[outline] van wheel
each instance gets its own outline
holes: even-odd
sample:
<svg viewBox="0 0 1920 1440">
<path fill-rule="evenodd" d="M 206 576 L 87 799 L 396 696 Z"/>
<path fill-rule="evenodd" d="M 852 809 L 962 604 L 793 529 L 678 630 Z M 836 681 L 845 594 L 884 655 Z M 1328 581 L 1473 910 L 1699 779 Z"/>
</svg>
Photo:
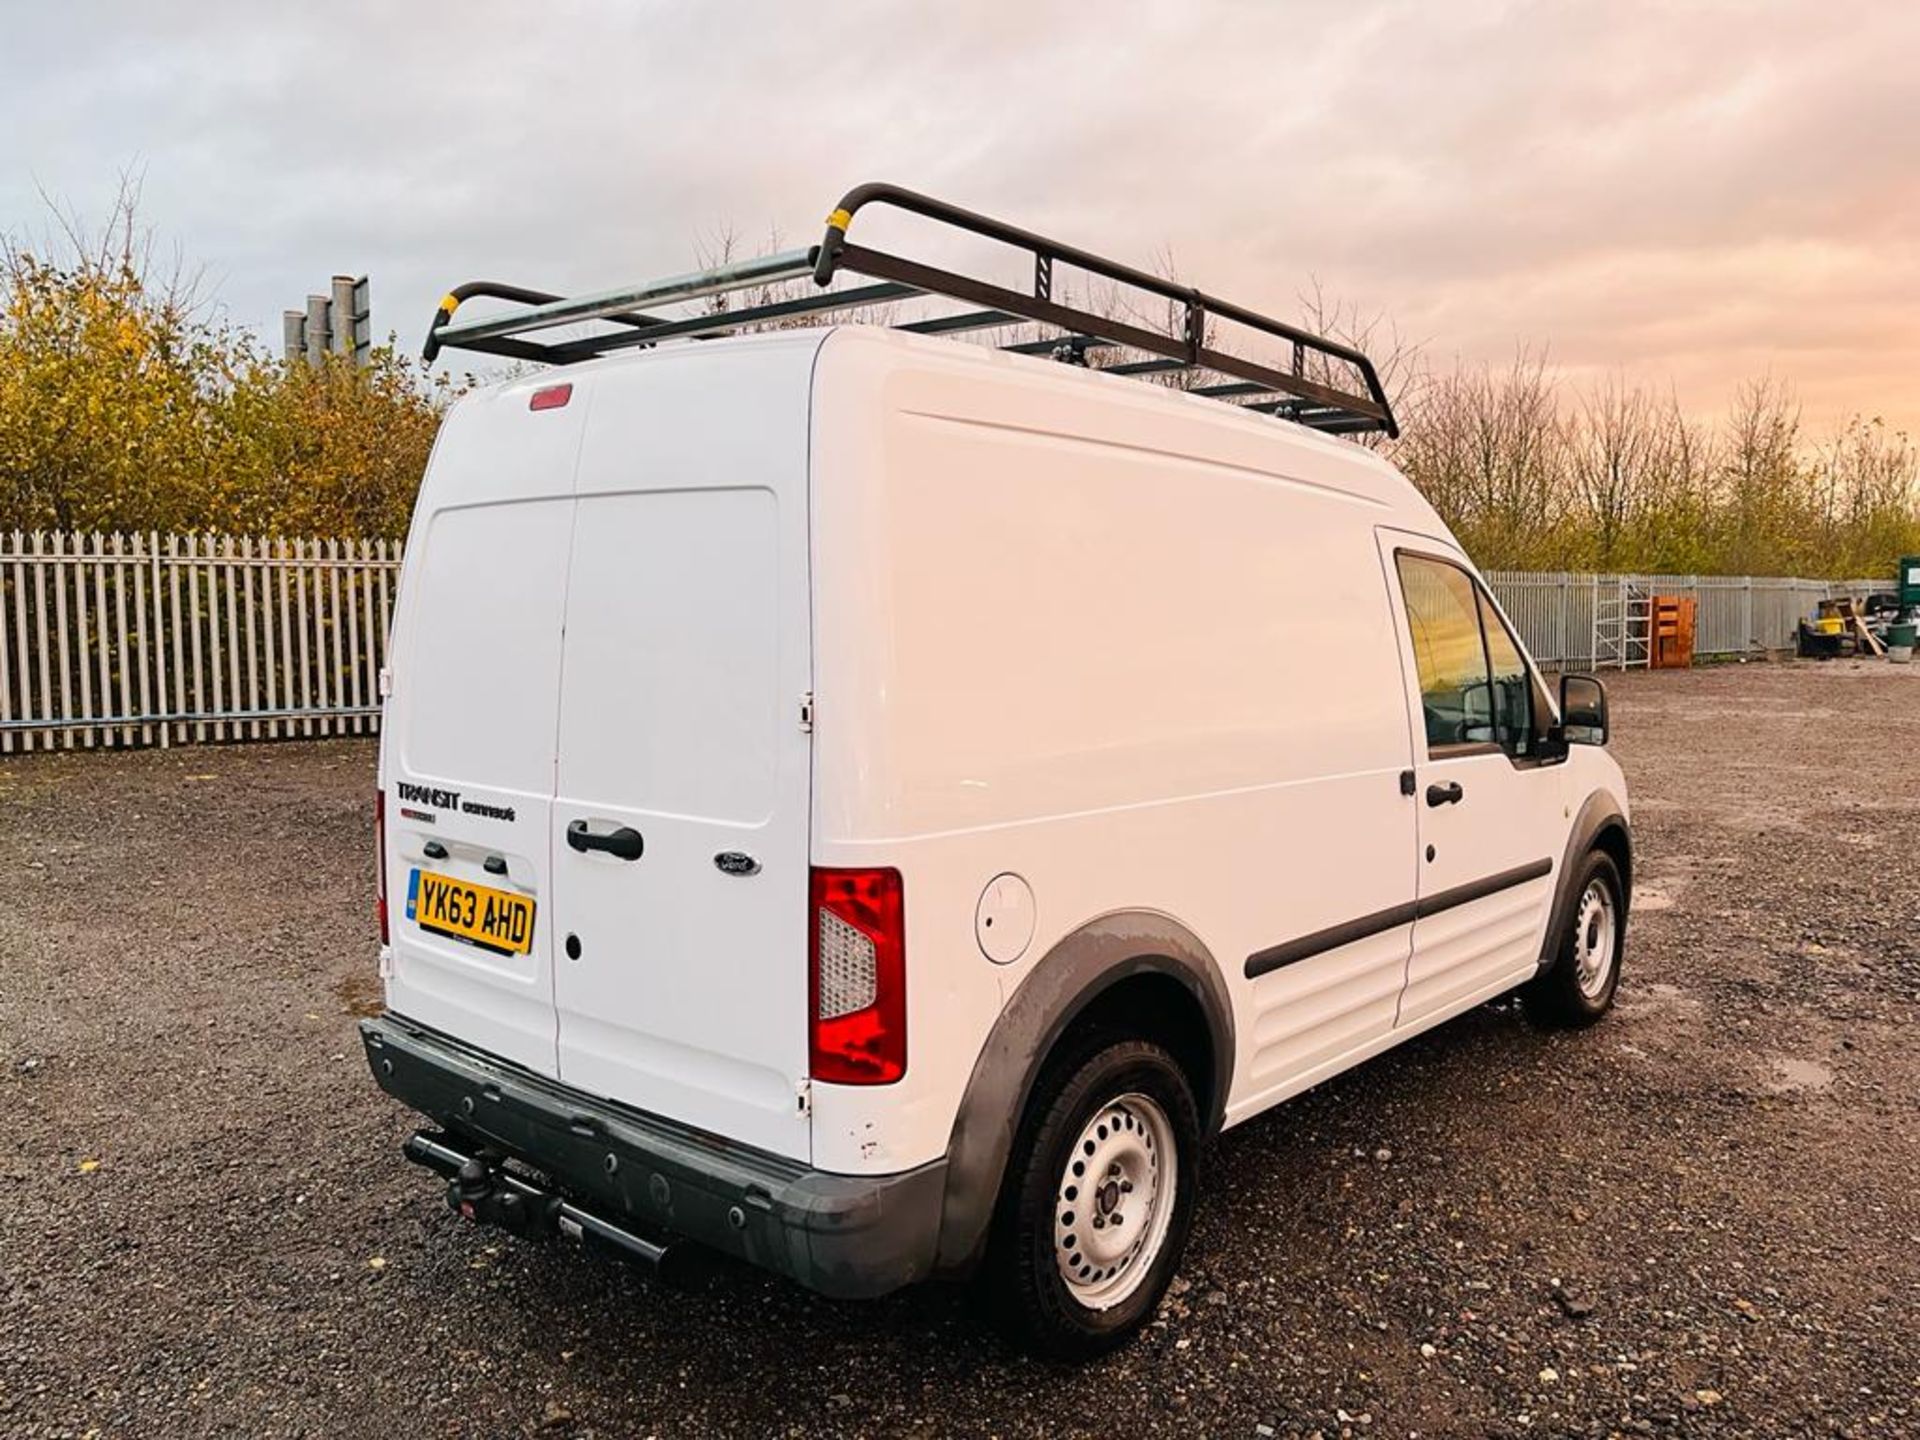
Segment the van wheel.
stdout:
<svg viewBox="0 0 1920 1440">
<path fill-rule="evenodd" d="M 1017 1138 L 997 1211 L 983 1279 L 985 1295 L 1000 1327 L 1020 1347 L 1070 1360 L 1095 1356 L 1122 1343 L 1151 1317 L 1175 1271 L 1188 1236 L 1198 1179 L 1199 1121 L 1189 1081 L 1170 1053 L 1146 1041 L 1105 1039 L 1081 1048 L 1044 1072 Z"/>
<path fill-rule="evenodd" d="M 1626 911 L 1619 871 L 1612 857 L 1599 850 L 1589 852 L 1576 879 L 1578 898 L 1550 966 L 1521 989 L 1524 1010 L 1535 1023 L 1557 1027 L 1579 1027 L 1593 1024 L 1611 1008 L 1618 985 L 1625 934 Z"/>
</svg>

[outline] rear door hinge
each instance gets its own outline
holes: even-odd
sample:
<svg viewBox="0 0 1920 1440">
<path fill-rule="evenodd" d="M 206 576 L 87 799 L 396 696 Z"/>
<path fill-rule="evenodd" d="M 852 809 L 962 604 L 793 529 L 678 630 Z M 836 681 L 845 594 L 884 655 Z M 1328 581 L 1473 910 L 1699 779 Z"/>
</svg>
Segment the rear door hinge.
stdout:
<svg viewBox="0 0 1920 1440">
<path fill-rule="evenodd" d="M 796 1083 L 797 1105 L 797 1113 L 802 1117 L 808 1117 L 811 1113 L 811 1080 L 803 1078 Z"/>
<path fill-rule="evenodd" d="M 799 714 L 799 728 L 804 733 L 812 733 L 814 726 L 814 698 L 812 692 L 806 692 L 800 697 Z"/>
</svg>

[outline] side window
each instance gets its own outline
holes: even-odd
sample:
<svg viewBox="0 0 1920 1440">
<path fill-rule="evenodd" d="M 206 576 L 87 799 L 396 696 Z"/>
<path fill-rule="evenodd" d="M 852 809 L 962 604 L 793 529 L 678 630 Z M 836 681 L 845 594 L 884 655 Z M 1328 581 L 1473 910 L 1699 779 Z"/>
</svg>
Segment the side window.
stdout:
<svg viewBox="0 0 1920 1440">
<path fill-rule="evenodd" d="M 1494 723 L 1498 742 L 1513 755 L 1524 756 L 1532 753 L 1534 745 L 1533 682 L 1527 666 L 1516 644 L 1484 591 L 1477 591 L 1489 662 Z"/>
<path fill-rule="evenodd" d="M 1496 743 L 1516 757 L 1534 753 L 1534 681 L 1522 654 L 1483 590 L 1457 565 L 1428 557 L 1401 553 L 1396 557 L 1416 662 L 1429 752 L 1460 746 Z"/>
<path fill-rule="evenodd" d="M 1471 579 L 1455 565 L 1419 556 L 1400 554 L 1397 561 L 1416 662 L 1429 751 L 1466 744 L 1484 744 L 1495 739 L 1493 700 L 1476 593 Z"/>
</svg>

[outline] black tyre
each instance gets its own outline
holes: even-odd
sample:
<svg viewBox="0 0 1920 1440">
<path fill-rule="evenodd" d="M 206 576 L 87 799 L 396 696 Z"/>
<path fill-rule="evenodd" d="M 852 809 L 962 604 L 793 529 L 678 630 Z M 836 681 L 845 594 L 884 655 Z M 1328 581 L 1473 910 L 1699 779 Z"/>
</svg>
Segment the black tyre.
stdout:
<svg viewBox="0 0 1920 1440">
<path fill-rule="evenodd" d="M 1619 981 L 1627 918 L 1625 892 L 1617 866 L 1611 856 L 1598 850 L 1588 853 L 1574 879 L 1576 900 L 1548 968 L 1521 989 L 1525 1011 L 1535 1023 L 1562 1028 L 1592 1025 L 1611 1008 Z"/>
<path fill-rule="evenodd" d="M 1066 1359 L 1084 1359 L 1117 1347 L 1149 1320 L 1175 1272 L 1186 1243 L 1197 1186 L 1200 1127 L 1191 1085 L 1173 1056 L 1155 1044 L 1133 1039 L 1090 1040 L 1047 1067 L 1034 1091 L 1009 1160 L 981 1284 L 995 1322 L 1022 1349 Z"/>
</svg>

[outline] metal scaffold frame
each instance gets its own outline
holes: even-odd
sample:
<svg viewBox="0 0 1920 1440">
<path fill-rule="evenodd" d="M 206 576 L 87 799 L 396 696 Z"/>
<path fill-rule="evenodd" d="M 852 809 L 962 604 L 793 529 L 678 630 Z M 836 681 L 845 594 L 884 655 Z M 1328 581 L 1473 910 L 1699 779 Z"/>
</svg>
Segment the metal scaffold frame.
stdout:
<svg viewBox="0 0 1920 1440">
<path fill-rule="evenodd" d="M 1592 653 L 1595 668 L 1648 668 L 1652 655 L 1651 592 L 1645 585 L 1627 576 L 1595 576 L 1592 609 Z"/>
</svg>

